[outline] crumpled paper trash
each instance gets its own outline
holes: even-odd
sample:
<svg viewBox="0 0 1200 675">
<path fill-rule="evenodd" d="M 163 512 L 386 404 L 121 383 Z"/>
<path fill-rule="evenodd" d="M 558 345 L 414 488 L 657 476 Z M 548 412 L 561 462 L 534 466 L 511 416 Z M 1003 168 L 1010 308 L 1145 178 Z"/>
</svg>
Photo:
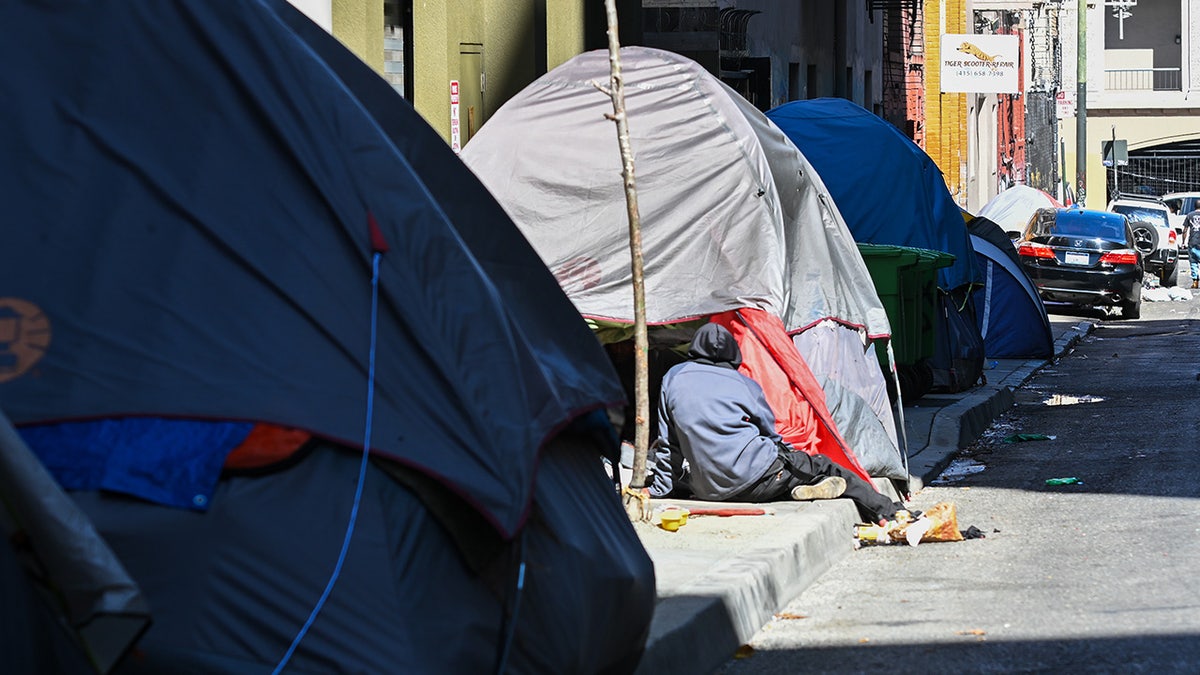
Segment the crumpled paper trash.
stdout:
<svg viewBox="0 0 1200 675">
<path fill-rule="evenodd" d="M 926 511 L 917 522 L 928 521 L 930 524 L 920 536 L 920 543 L 930 542 L 962 541 L 963 537 L 958 527 L 956 508 L 952 502 L 941 502 Z"/>
<path fill-rule="evenodd" d="M 964 537 L 958 528 L 956 508 L 952 502 L 940 502 L 929 509 L 913 522 L 898 518 L 883 525 L 865 525 L 857 527 L 856 536 L 861 544 L 881 545 L 903 543 L 914 546 L 920 543 L 962 541 Z"/>
</svg>

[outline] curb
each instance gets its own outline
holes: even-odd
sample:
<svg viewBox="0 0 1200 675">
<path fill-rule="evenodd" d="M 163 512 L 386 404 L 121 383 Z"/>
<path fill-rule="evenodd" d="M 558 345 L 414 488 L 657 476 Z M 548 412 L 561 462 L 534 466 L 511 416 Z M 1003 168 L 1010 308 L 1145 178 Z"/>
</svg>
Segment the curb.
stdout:
<svg viewBox="0 0 1200 675">
<path fill-rule="evenodd" d="M 689 593 L 660 598 L 656 606 L 646 647 L 635 673 L 649 675 L 711 673 L 729 660 L 739 646 L 746 643 L 771 620 L 775 613 L 811 585 L 825 572 L 853 551 L 853 539 L 848 536 L 859 519 L 857 509 L 849 499 L 806 503 L 804 508 L 780 515 L 780 521 L 732 556 L 718 562 L 689 584 Z"/>
</svg>

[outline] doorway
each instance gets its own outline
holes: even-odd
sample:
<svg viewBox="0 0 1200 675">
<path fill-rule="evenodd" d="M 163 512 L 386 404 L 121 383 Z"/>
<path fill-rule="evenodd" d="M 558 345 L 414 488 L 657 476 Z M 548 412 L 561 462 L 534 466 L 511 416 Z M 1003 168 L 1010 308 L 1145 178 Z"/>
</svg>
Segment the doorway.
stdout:
<svg viewBox="0 0 1200 675">
<path fill-rule="evenodd" d="M 460 59 L 459 64 L 460 82 L 459 86 L 461 129 L 461 144 L 465 145 L 484 122 L 483 96 L 485 80 L 483 58 L 483 45 L 479 43 L 460 43 Z"/>
</svg>

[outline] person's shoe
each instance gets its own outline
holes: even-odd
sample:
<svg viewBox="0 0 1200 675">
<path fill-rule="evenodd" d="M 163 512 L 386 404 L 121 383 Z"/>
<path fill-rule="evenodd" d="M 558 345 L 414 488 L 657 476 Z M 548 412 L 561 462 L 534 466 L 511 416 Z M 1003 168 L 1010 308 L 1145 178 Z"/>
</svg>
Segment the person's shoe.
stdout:
<svg viewBox="0 0 1200 675">
<path fill-rule="evenodd" d="M 839 498 L 846 490 L 846 480 L 839 476 L 828 476 L 813 484 L 798 486 L 792 489 L 791 495 L 793 500 L 802 501 Z"/>
<path fill-rule="evenodd" d="M 1200 288 L 1200 279 L 1195 279 L 1195 277 L 1192 281 L 1191 288 L 1194 289 Z"/>
</svg>

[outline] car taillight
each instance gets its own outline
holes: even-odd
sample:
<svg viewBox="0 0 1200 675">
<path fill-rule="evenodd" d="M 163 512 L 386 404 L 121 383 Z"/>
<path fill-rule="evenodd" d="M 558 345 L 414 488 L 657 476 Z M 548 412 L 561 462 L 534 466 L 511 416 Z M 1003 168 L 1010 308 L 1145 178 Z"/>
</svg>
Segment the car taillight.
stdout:
<svg viewBox="0 0 1200 675">
<path fill-rule="evenodd" d="M 1128 249 L 1121 249 L 1107 252 L 1099 260 L 1100 263 L 1119 264 L 1126 264 L 1137 265 L 1137 255 L 1136 251 Z"/>
<path fill-rule="evenodd" d="M 1047 245 L 1034 242 L 1022 242 L 1018 248 L 1018 255 L 1025 257 L 1051 259 L 1056 258 L 1053 249 Z"/>
<path fill-rule="evenodd" d="M 1178 234 L 1173 229 L 1169 231 L 1168 240 L 1169 246 L 1174 247 L 1176 246 L 1177 238 Z"/>
</svg>

